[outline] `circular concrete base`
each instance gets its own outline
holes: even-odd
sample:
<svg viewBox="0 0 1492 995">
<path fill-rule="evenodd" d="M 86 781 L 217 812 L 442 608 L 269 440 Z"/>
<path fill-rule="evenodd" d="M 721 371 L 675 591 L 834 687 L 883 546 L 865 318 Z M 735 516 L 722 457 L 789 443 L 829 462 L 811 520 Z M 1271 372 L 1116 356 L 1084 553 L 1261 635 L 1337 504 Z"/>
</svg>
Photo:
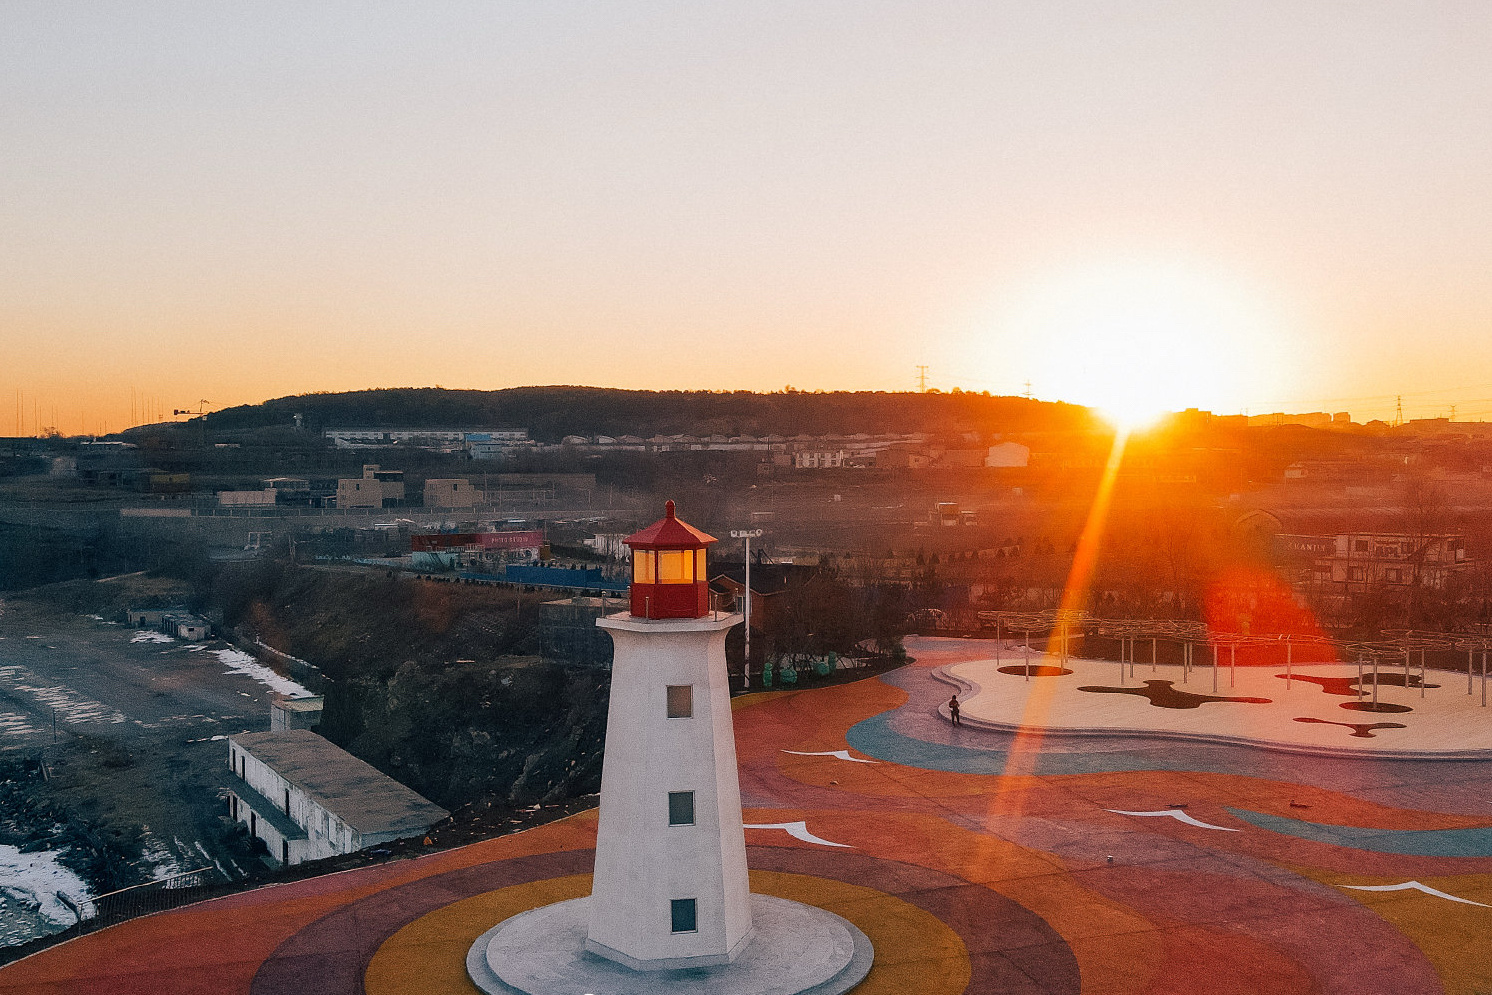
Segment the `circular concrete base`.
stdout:
<svg viewBox="0 0 1492 995">
<path fill-rule="evenodd" d="M 527 911 L 502 922 L 477 939 L 466 957 L 467 973 L 476 986 L 489 995 L 574 995 L 592 992 L 608 995 L 647 995 L 651 993 L 688 993 L 696 995 L 842 995 L 861 981 L 870 969 L 873 953 L 869 939 L 848 920 L 813 906 L 754 893 L 751 897 L 755 936 L 734 962 L 718 966 L 639 972 L 585 950 L 590 897 L 576 899 Z"/>
</svg>

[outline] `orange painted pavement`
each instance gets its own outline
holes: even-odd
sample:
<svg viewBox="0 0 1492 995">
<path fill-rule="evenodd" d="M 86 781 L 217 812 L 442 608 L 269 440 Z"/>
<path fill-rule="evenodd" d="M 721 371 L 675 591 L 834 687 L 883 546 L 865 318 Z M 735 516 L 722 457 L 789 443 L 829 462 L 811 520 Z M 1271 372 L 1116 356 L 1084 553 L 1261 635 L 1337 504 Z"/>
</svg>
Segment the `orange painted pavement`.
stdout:
<svg viewBox="0 0 1492 995">
<path fill-rule="evenodd" d="M 1435 769 L 1377 764 L 1312 773 L 1309 763 L 1275 763 L 1271 777 L 1252 772 L 1250 751 L 1196 753 L 1198 769 L 1185 769 L 1186 752 L 1095 743 L 1052 758 L 1056 745 L 1030 737 L 1031 757 L 1068 769 L 1011 776 L 946 768 L 962 764 L 995 768 L 1009 738 L 947 728 L 931 707 L 948 690 L 930 677 L 957 649 L 939 646 L 915 665 L 889 676 L 821 690 L 766 693 L 734 701 L 747 824 L 803 824 L 807 832 L 838 847 L 797 839 L 781 828 L 747 830 L 755 887 L 837 910 L 870 934 L 883 958 L 860 991 L 881 992 L 1181 993 L 1445 993 L 1467 995 L 1492 989 L 1492 907 L 1492 886 L 1492 852 L 1390 852 L 1262 828 L 1249 820 L 1382 831 L 1385 846 L 1420 847 L 1418 832 L 1486 830 L 1492 814 L 1476 815 L 1451 779 L 1434 780 Z M 411 860 L 266 888 L 134 921 L 55 947 L 0 970 L 0 993 L 266 993 L 270 965 L 293 937 L 331 954 L 355 939 L 370 951 L 360 986 L 370 995 L 466 991 L 457 954 L 498 917 L 583 892 L 585 875 L 571 873 L 463 895 L 471 871 L 498 862 L 589 851 L 594 845 L 594 812 L 529 831 Z M 376 934 L 337 933 L 335 913 L 357 911 L 394 889 L 437 904 Z M 1465 900 L 1458 903 L 1416 892 L 1352 892 L 1348 884 L 1395 885 L 1413 879 Z M 1135 769 L 1082 770 L 1107 752 L 1137 757 Z M 1163 817 L 1118 815 L 1175 809 L 1213 829 Z M 374 930 L 355 914 L 346 929 Z M 849 758 L 784 753 L 847 752 Z"/>
</svg>

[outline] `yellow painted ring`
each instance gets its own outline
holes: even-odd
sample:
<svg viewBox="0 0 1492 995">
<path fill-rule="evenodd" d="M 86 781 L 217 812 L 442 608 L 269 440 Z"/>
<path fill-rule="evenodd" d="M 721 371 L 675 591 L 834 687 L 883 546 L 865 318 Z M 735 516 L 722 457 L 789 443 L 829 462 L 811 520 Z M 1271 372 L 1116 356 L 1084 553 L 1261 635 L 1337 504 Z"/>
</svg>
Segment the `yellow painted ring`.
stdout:
<svg viewBox="0 0 1492 995">
<path fill-rule="evenodd" d="M 911 990 L 923 995 L 954 995 L 964 992 L 972 976 L 967 948 L 956 932 L 930 913 L 884 892 L 828 879 L 776 872 L 752 871 L 752 891 L 814 905 L 840 915 L 861 929 L 875 946 L 875 960 L 869 976 L 854 990 L 854 995 L 902 995 Z M 529 909 L 590 894 L 591 875 L 575 875 L 503 888 L 452 903 L 404 926 L 381 945 L 366 970 L 364 984 L 367 995 L 470 995 L 478 991 L 465 974 L 465 956 L 476 939 L 498 922 Z"/>
</svg>

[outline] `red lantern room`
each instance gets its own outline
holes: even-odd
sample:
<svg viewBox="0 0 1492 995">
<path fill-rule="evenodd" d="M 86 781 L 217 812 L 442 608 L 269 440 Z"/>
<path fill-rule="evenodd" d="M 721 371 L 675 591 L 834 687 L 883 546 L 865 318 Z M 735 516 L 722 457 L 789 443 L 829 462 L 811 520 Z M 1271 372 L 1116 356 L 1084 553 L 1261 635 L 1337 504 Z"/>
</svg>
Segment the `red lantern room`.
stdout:
<svg viewBox="0 0 1492 995">
<path fill-rule="evenodd" d="M 709 613 L 709 595 L 706 570 L 706 547 L 717 540 L 675 517 L 674 501 L 666 502 L 664 518 L 624 540 L 633 552 L 633 567 L 630 591 L 630 612 L 635 617 L 654 619 L 699 618 Z"/>
</svg>

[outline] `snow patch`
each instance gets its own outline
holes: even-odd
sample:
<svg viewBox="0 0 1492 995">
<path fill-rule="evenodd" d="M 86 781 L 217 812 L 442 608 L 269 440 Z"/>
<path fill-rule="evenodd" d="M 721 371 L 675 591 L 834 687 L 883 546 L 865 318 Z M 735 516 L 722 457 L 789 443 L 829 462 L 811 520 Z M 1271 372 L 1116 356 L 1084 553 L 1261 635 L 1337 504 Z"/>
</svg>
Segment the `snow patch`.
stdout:
<svg viewBox="0 0 1492 995">
<path fill-rule="evenodd" d="M 23 736 L 37 732 L 36 727 L 31 724 L 28 717 L 20 713 L 8 711 L 0 711 L 0 735 L 7 736 Z"/>
<path fill-rule="evenodd" d="M 264 685 L 277 693 L 290 698 L 305 698 L 314 697 L 313 693 L 298 683 L 277 673 L 270 668 L 260 663 L 251 655 L 241 650 L 230 648 L 213 651 L 229 673 L 241 674 Z"/>
<path fill-rule="evenodd" d="M 171 849 L 146 828 L 142 848 L 142 858 L 152 865 L 150 875 L 153 880 L 163 880 L 179 873 L 182 869 Z"/>
<path fill-rule="evenodd" d="M 131 638 L 131 643 L 154 643 L 163 644 L 176 642 L 175 637 L 163 633 L 146 630 L 137 630 Z"/>
<path fill-rule="evenodd" d="M 77 921 L 73 911 L 57 896 L 63 894 L 82 910 L 85 918 L 92 915 L 91 894 L 87 885 L 80 876 L 58 862 L 64 851 L 46 851 L 23 853 L 16 847 L 0 844 L 0 891 L 11 901 L 35 910 L 38 915 L 56 926 L 67 926 Z"/>
<path fill-rule="evenodd" d="M 8 686 L 29 695 L 42 705 L 56 712 L 57 718 L 69 723 L 89 723 L 94 722 L 123 723 L 127 718 L 116 709 L 93 700 L 81 696 L 65 686 L 41 684 L 39 676 L 20 665 L 0 667 L 0 686 Z"/>
</svg>

